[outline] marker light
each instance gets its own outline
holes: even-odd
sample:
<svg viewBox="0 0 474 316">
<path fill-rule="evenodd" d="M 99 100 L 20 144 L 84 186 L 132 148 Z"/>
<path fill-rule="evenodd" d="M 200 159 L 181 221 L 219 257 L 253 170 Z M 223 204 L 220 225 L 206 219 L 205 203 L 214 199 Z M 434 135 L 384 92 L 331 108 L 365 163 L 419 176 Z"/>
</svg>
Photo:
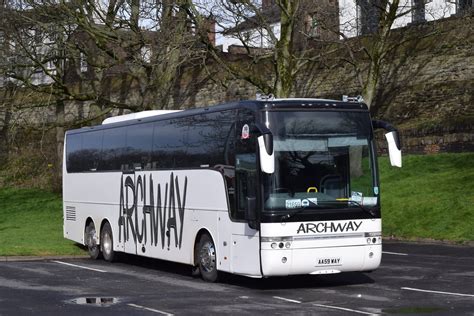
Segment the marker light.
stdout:
<svg viewBox="0 0 474 316">
<path fill-rule="evenodd" d="M 271 243 L 270 245 L 272 249 L 276 249 L 281 248 L 279 249 L 288 248 L 286 249 L 291 248 L 291 244 L 293 240 L 293 237 L 289 236 L 284 236 L 286 237 L 261 237 L 261 241 Z"/>
</svg>

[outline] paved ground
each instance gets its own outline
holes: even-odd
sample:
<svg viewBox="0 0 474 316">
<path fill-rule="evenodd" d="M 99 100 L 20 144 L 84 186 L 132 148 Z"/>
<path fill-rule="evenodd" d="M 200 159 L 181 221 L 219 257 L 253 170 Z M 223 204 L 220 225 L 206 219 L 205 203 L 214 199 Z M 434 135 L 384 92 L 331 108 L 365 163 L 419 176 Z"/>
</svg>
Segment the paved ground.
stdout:
<svg viewBox="0 0 474 316">
<path fill-rule="evenodd" d="M 315 315 L 397 314 L 474 315 L 474 247 L 464 247 L 395 243 L 384 243 L 384 254 L 381 269 L 369 274 L 355 273 L 321 276 L 303 276 L 257 280 L 228 275 L 222 283 L 209 284 L 190 276 L 190 267 L 167 263 L 162 261 L 131 257 L 124 258 L 127 262 L 109 263 L 84 259 L 72 259 L 19 262 L 0 262 L 0 315 L 38 314 L 43 315 L 110 315 L 121 314 L 132 315 L 174 314 L 178 315 L 205 314 L 238 314 Z"/>
</svg>

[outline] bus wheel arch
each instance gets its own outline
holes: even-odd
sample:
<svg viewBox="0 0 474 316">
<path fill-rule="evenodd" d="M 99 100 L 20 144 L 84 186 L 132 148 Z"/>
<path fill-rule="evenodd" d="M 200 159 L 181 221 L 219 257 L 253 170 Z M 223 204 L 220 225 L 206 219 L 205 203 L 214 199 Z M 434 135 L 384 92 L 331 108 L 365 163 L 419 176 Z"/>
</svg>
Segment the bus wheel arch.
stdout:
<svg viewBox="0 0 474 316">
<path fill-rule="evenodd" d="M 107 219 L 104 219 L 101 224 L 100 233 L 100 250 L 104 259 L 109 262 L 113 262 L 116 258 L 116 254 L 114 250 L 113 249 L 114 239 L 112 229 L 110 223 Z"/>
<path fill-rule="evenodd" d="M 100 245 L 98 245 L 96 241 L 97 239 L 97 233 L 95 224 L 92 218 L 88 217 L 85 224 L 84 233 L 84 243 L 87 247 L 90 258 L 95 260 L 99 258 L 101 253 L 100 250 Z"/>
<path fill-rule="evenodd" d="M 195 240 L 194 249 L 194 274 L 198 274 L 196 272 L 197 269 L 203 280 L 210 282 L 215 282 L 218 280 L 217 259 L 217 255 L 216 246 L 214 241 L 209 231 L 205 229 L 201 229 L 198 233 Z"/>
</svg>

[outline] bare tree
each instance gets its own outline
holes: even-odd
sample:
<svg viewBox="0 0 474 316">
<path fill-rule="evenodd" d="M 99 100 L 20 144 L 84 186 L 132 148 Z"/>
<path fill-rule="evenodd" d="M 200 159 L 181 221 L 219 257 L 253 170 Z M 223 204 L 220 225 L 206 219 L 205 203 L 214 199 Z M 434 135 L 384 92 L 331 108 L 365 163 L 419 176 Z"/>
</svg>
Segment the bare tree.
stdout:
<svg viewBox="0 0 474 316">
<path fill-rule="evenodd" d="M 140 111 L 150 109 L 158 109 L 181 106 L 171 102 L 173 90 L 183 68 L 201 62 L 204 51 L 198 46 L 184 8 L 185 0 L 114 0 L 106 1 L 8 0 L 2 5 L 0 28 L 2 56 L 6 56 L 0 63 L 3 86 L 11 86 L 24 95 L 31 95 L 29 102 L 18 105 L 17 109 L 36 108 L 54 109 L 56 121 L 48 127 L 56 127 L 58 174 L 61 168 L 64 128 L 66 124 L 82 125 L 102 117 L 113 110 Z M 68 120 L 65 111 L 69 104 L 83 104 L 73 111 L 80 116 Z"/>
<path fill-rule="evenodd" d="M 401 68 L 401 64 L 393 65 L 394 57 L 401 54 L 406 55 L 401 59 L 406 63 L 410 62 L 407 53 L 410 43 L 416 43 L 427 37 L 439 34 L 439 30 L 436 29 L 435 24 L 431 24 L 431 30 L 420 33 L 396 29 L 407 24 L 425 23 L 429 19 L 436 19 L 449 16 L 454 11 L 454 5 L 445 2 L 435 7 L 427 8 L 428 0 L 355 0 L 344 2 L 353 4 L 353 11 L 347 15 L 351 18 L 344 17 L 345 21 L 337 32 L 338 40 L 323 41 L 322 44 L 341 48 L 335 60 L 335 64 L 346 63 L 352 66 L 353 73 L 365 103 L 371 108 L 375 106 L 376 97 L 382 90 L 387 88 L 380 85 L 381 80 L 385 79 L 383 76 L 394 75 L 395 68 Z M 399 48 L 404 48 L 405 52 L 401 53 Z M 412 52 L 417 51 L 413 47 Z"/>
<path fill-rule="evenodd" d="M 234 78 L 245 80 L 256 87 L 262 92 L 280 97 L 289 97 L 293 93 L 297 76 L 306 70 L 309 64 L 318 60 L 323 51 L 311 42 L 307 40 L 312 32 L 311 17 L 315 12 L 310 9 L 314 6 L 314 1 L 299 1 L 279 0 L 258 2 L 260 1 L 216 1 L 210 2 L 202 1 L 194 3 L 188 2 L 188 12 L 197 26 L 198 30 L 205 30 L 204 23 L 207 19 L 214 19 L 218 26 L 218 33 L 223 36 L 234 39 L 240 47 L 231 49 L 229 53 L 237 54 L 241 57 L 237 62 L 219 49 L 209 44 L 205 31 L 201 35 L 202 40 L 207 43 L 210 55 L 218 65 L 222 67 Z"/>
<path fill-rule="evenodd" d="M 79 29 L 93 42 L 81 41 L 80 49 L 94 70 L 96 78 L 93 82 L 93 91 L 100 91 L 99 95 L 110 94 L 102 102 L 108 103 L 114 107 L 130 109 L 134 111 L 168 107 L 173 88 L 179 75 L 180 69 L 184 66 L 200 62 L 204 51 L 197 46 L 187 15 L 183 8 L 184 0 L 152 1 L 133 1 L 129 4 L 123 1 L 110 1 L 105 14 L 103 9 L 92 0 L 78 10 L 69 12 L 76 17 Z M 120 91 L 110 91 L 111 86 L 102 81 L 106 78 L 106 83 L 110 83 L 109 79 L 117 72 L 121 73 L 121 84 Z M 126 96 L 125 86 L 131 95 Z M 105 86 L 109 87 L 109 91 L 103 91 Z M 91 17 L 84 20 L 84 16 Z"/>
<path fill-rule="evenodd" d="M 40 93 L 52 94 L 57 98 L 65 100 L 92 101 L 102 108 L 120 108 L 135 111 L 154 108 L 166 108 L 169 104 L 170 96 L 181 67 L 201 61 L 203 51 L 197 46 L 187 15 L 183 8 L 184 0 L 148 1 L 131 0 L 127 1 L 112 0 L 107 2 L 87 1 L 27 1 L 11 1 L 1 25 L 2 33 L 9 34 L 4 56 L 12 56 L 4 75 L 12 82 Z"/>
<path fill-rule="evenodd" d="M 361 93 L 367 105 L 371 107 L 376 95 L 379 81 L 382 74 L 383 65 L 387 60 L 387 55 L 394 51 L 395 46 L 400 44 L 390 40 L 392 29 L 396 20 L 411 13 L 412 9 L 402 0 L 359 0 L 360 11 L 366 14 L 365 21 L 359 21 L 362 25 L 362 36 L 356 39 L 349 40 L 344 32 L 339 32 L 340 37 L 344 40 L 337 42 L 347 49 L 348 55 L 346 61 L 352 65 L 359 85 L 361 89 Z M 419 10 L 419 6 L 415 8 Z"/>
<path fill-rule="evenodd" d="M 407 43 L 437 33 L 436 29 L 423 35 L 407 32 L 393 37 L 394 29 L 403 21 L 423 22 L 428 18 L 438 18 L 442 16 L 449 16 L 449 4 L 444 3 L 445 8 L 436 8 L 437 12 L 445 10 L 444 15 L 430 11 L 427 1 L 395 0 L 353 0 L 339 1 L 339 6 L 328 1 L 287 1 L 283 0 L 245 1 L 209 1 L 203 0 L 188 4 L 189 12 L 199 29 L 205 30 L 204 24 L 205 18 L 211 18 L 217 21 L 219 35 L 233 39 L 238 47 L 231 46 L 228 53 L 210 45 L 203 31 L 201 38 L 206 42 L 210 55 L 232 78 L 245 80 L 264 93 L 272 93 L 279 97 L 293 96 L 301 85 L 314 89 L 314 82 L 319 79 L 318 67 L 336 68 L 347 63 L 352 66 L 352 73 L 347 76 L 354 76 L 358 89 L 368 106 L 372 106 L 378 92 L 383 88 L 379 84 L 382 77 L 388 72 L 386 67 L 397 53 L 397 49 Z M 352 3 L 353 21 L 347 25 L 340 25 L 339 12 L 345 9 L 340 6 Z M 304 78 L 312 82 L 301 82 Z"/>
</svg>

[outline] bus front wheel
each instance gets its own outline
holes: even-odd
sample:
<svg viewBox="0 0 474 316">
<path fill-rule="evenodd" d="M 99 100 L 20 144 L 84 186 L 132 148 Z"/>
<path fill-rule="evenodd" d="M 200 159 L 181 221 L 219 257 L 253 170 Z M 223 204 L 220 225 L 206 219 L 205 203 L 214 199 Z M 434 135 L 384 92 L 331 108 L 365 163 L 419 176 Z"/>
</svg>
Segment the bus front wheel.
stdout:
<svg viewBox="0 0 474 316">
<path fill-rule="evenodd" d="M 96 237 L 95 239 L 96 234 L 96 230 L 93 221 L 92 221 L 86 226 L 85 233 L 85 243 L 88 249 L 88 252 L 91 259 L 98 259 L 98 258 L 100 254 L 100 249 L 96 242 Z"/>
<path fill-rule="evenodd" d="M 104 259 L 109 262 L 113 262 L 115 258 L 115 253 L 113 249 L 113 237 L 111 227 L 110 225 L 107 221 L 102 228 L 101 233 L 101 241 L 100 246 L 102 254 Z"/>
<path fill-rule="evenodd" d="M 217 263 L 217 259 L 215 247 L 211 237 L 207 233 L 201 236 L 198 248 L 198 264 L 200 273 L 203 280 L 210 282 L 216 282 L 218 278 Z"/>
</svg>

